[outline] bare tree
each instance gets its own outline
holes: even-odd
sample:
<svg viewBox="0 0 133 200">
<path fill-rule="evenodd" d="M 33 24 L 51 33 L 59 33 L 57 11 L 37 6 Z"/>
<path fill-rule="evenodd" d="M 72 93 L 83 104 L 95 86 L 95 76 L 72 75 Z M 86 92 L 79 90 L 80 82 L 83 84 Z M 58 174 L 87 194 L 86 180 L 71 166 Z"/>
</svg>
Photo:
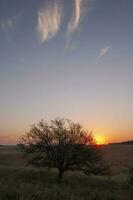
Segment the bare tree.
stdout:
<svg viewBox="0 0 133 200">
<path fill-rule="evenodd" d="M 58 177 L 56 181 L 61 182 L 64 172 L 68 170 L 80 170 L 85 172 L 88 166 L 90 170 L 90 164 L 99 162 L 101 158 L 101 152 L 97 145 L 95 145 L 94 140 L 92 134 L 85 131 L 81 125 L 77 123 L 73 123 L 69 120 L 65 119 L 57 119 L 49 121 L 49 123 L 42 120 L 37 124 L 32 126 L 29 132 L 22 136 L 21 141 L 20 139 L 21 146 L 25 152 L 27 156 L 30 163 L 36 166 L 43 167 L 54 168 L 58 168 Z"/>
</svg>

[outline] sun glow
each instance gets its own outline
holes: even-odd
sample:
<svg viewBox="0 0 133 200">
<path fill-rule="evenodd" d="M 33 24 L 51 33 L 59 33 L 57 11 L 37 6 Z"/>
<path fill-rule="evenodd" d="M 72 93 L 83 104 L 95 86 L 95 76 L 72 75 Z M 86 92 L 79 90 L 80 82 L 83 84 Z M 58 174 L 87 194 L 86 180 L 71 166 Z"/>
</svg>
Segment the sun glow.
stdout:
<svg viewBox="0 0 133 200">
<path fill-rule="evenodd" d="M 105 138 L 103 135 L 96 135 L 98 134 L 94 135 L 94 138 L 97 145 L 102 145 L 106 143 Z"/>
</svg>

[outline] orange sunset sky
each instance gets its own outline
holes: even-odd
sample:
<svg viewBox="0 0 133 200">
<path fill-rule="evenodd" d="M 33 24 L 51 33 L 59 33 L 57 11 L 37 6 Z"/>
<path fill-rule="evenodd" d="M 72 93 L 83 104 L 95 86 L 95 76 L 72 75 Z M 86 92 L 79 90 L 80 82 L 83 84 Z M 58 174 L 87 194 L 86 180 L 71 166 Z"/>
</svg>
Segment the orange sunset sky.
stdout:
<svg viewBox="0 0 133 200">
<path fill-rule="evenodd" d="M 39 0 L 35 1 L 31 0 L 24 1 L 12 0 L 0 0 L 0 144 L 16 144 L 19 137 L 29 130 L 31 124 L 36 123 L 43 118 L 45 120 L 54 119 L 55 117 L 68 118 L 75 122 L 79 122 L 90 132 L 92 131 L 98 143 L 107 143 L 116 142 L 133 139 L 133 10 L 133 0 L 116 0 L 72 0 Z"/>
</svg>

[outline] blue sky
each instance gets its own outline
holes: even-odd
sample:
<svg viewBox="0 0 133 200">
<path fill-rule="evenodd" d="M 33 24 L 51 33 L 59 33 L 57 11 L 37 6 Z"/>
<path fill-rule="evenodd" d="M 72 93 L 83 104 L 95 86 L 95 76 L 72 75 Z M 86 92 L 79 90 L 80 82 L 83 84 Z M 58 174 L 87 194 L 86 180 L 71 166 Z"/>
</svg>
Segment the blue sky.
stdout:
<svg viewBox="0 0 133 200">
<path fill-rule="evenodd" d="M 56 117 L 66 117 L 78 122 L 82 123 L 84 127 L 98 135 L 104 135 L 107 141 L 117 141 L 133 138 L 133 128 L 132 124 L 133 116 L 133 36 L 133 11 L 133 0 L 88 0 L 28 0 L 24 1 L 18 0 L 0 0 L 0 89 L 1 93 L 0 108 L 0 143 L 15 143 L 19 135 L 23 134 L 33 122 L 36 122 L 42 118 L 47 120 Z"/>
</svg>

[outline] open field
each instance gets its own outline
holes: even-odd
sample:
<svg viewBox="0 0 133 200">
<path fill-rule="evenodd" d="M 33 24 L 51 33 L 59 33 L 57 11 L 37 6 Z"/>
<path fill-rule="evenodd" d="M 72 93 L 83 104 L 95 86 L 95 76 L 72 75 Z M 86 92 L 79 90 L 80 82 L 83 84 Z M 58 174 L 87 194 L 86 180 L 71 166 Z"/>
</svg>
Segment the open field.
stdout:
<svg viewBox="0 0 133 200">
<path fill-rule="evenodd" d="M 133 167 L 133 145 L 107 145 L 103 147 L 105 161 L 108 162 L 112 169 L 116 170 Z M 0 166 L 14 166 L 21 167 L 26 165 L 25 159 L 23 157 L 21 152 L 17 150 L 16 146 L 0 146 Z"/>
<path fill-rule="evenodd" d="M 69 172 L 65 174 L 63 184 L 59 185 L 55 182 L 56 176 L 56 171 L 51 171 L 47 172 L 43 170 L 39 169 L 34 169 L 33 167 L 27 166 L 20 152 L 16 150 L 16 147 L 6 146 L 0 147 L 0 200 L 42 200 L 46 199 L 51 200 L 133 200 L 133 182 L 131 178 L 131 174 L 127 171 L 121 169 L 129 169 L 130 166 L 133 166 L 133 146 L 129 145 L 122 145 L 115 146 L 113 145 L 104 147 L 105 155 L 105 159 L 111 164 L 113 169 L 117 169 L 117 173 L 107 176 L 96 176 L 92 175 L 88 177 L 80 173 L 80 174 L 75 172 L 73 173 Z"/>
<path fill-rule="evenodd" d="M 130 168 L 133 167 L 133 145 L 108 145 L 104 147 L 105 157 L 105 159 L 113 169 L 117 170 L 126 168 Z"/>
</svg>

